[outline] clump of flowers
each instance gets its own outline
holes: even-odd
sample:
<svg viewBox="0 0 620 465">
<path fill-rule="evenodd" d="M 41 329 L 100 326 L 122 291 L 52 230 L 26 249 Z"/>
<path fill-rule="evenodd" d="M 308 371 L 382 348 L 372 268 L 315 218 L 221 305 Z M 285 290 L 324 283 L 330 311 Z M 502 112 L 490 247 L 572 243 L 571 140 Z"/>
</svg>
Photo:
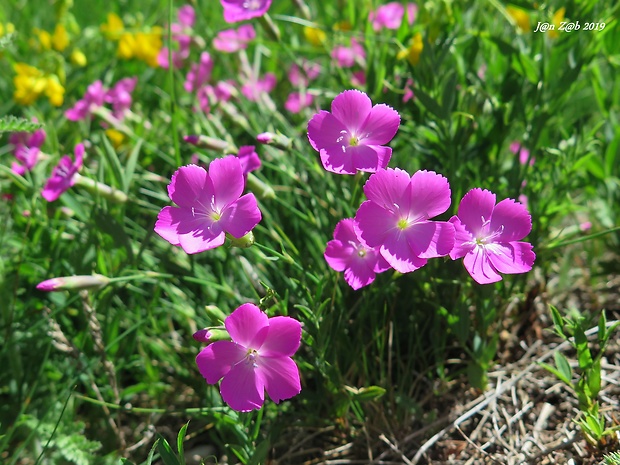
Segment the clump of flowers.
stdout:
<svg viewBox="0 0 620 465">
<path fill-rule="evenodd" d="M 234 410 L 245 412 L 261 408 L 264 402 L 265 389 L 275 404 L 301 393 L 301 385 L 299 371 L 292 357 L 299 347 L 301 340 L 301 324 L 291 317 L 279 316 L 270 318 L 255 305 L 246 302 L 225 319 L 224 323 L 232 341 L 221 341 L 213 342 L 201 351 L 195 359 L 201 374 L 209 384 L 216 384 L 221 378 L 220 392 L 224 401 Z"/>
<path fill-rule="evenodd" d="M 227 29 L 219 32 L 213 40 L 213 47 L 217 50 L 227 53 L 231 53 L 246 49 L 249 42 L 250 42 L 257 36 L 254 27 L 250 24 L 245 24 L 236 29 Z"/>
<path fill-rule="evenodd" d="M 331 112 L 323 110 L 313 116 L 308 125 L 308 138 L 312 147 L 319 152 L 322 164 L 326 170 L 339 174 L 354 174 L 358 171 L 374 172 L 386 168 L 392 153 L 392 148 L 385 146 L 396 134 L 400 124 L 400 116 L 395 110 L 384 104 L 373 105 L 370 99 L 365 93 L 355 90 L 349 90 L 341 93 L 332 101 Z"/>
<path fill-rule="evenodd" d="M 172 40 L 177 43 L 178 49 L 171 52 L 172 57 L 173 67 L 180 68 L 189 56 L 192 39 L 192 31 L 195 21 L 195 11 L 191 5 L 185 5 L 179 9 L 177 15 L 178 19 L 178 23 L 171 24 L 170 27 L 172 34 Z M 168 70 L 169 64 L 169 51 L 168 47 L 163 47 L 158 54 L 157 60 L 160 67 Z"/>
<path fill-rule="evenodd" d="M 362 45 L 353 37 L 350 42 L 350 46 L 338 45 L 332 51 L 331 55 L 332 59 L 336 61 L 337 65 L 342 68 L 348 68 L 353 67 L 356 63 L 361 66 L 365 66 L 366 54 Z"/>
<path fill-rule="evenodd" d="M 181 166 L 173 176 L 168 188 L 170 198 L 178 207 L 167 206 L 160 211 L 155 227 L 155 232 L 173 245 L 180 246 L 187 254 L 194 254 L 220 246 L 224 243 L 227 235 L 240 239 L 247 235 L 262 220 L 255 196 L 251 194 L 242 195 L 245 185 L 243 170 L 240 160 L 233 155 L 211 161 L 208 171 L 201 167 L 194 165 Z"/>
<path fill-rule="evenodd" d="M 14 146 L 14 153 L 16 161 L 12 162 L 11 170 L 18 175 L 23 175 L 27 172 L 32 170 L 38 161 L 40 153 L 40 149 L 46 138 L 46 132 L 42 129 L 38 129 L 31 134 L 24 132 L 13 133 L 9 138 L 9 143 Z"/>
<path fill-rule="evenodd" d="M 50 103 L 55 106 L 61 106 L 63 102 L 65 90 L 58 77 L 52 74 L 47 74 L 40 70 L 24 63 L 15 63 L 14 68 L 16 74 L 13 80 L 15 88 L 14 95 L 14 100 L 18 103 L 24 105 L 30 105 L 43 95 L 47 97 Z"/>
<path fill-rule="evenodd" d="M 457 215 L 448 220 L 454 225 L 456 231 L 454 247 L 449 256 L 454 260 L 462 258 L 465 267 L 474 280 L 480 284 L 487 284 L 502 280 L 501 274 L 515 274 L 527 272 L 531 270 L 536 257 L 531 244 L 521 241 L 532 229 L 531 217 L 524 205 L 511 199 L 505 199 L 496 204 L 496 195 L 489 191 L 477 188 L 468 192 L 463 198 L 459 206 Z"/>
<path fill-rule="evenodd" d="M 150 67 L 158 67 L 158 56 L 163 46 L 162 37 L 162 28 L 158 26 L 136 32 L 126 30 L 120 17 L 113 13 L 109 13 L 105 24 L 101 25 L 100 29 L 106 37 L 111 40 L 118 41 L 117 55 L 124 60 L 137 59 L 146 62 Z"/>
<path fill-rule="evenodd" d="M 83 166 L 83 156 L 85 151 L 83 143 L 81 143 L 76 145 L 74 150 L 75 162 L 66 154 L 60 160 L 57 166 L 53 169 L 51 177 L 47 181 L 43 189 L 42 194 L 43 198 L 49 202 L 55 201 L 65 192 L 75 184 L 79 169 Z"/>
<path fill-rule="evenodd" d="M 87 87 L 87 90 L 83 98 L 79 100 L 70 108 L 65 111 L 66 118 L 72 121 L 77 121 L 84 120 L 89 117 L 95 111 L 106 103 L 111 104 L 113 109 L 112 114 L 119 121 L 123 120 L 132 103 L 132 93 L 137 83 L 137 77 L 120 79 L 111 89 L 107 89 L 99 79 Z"/>
<path fill-rule="evenodd" d="M 376 11 L 371 11 L 369 14 L 368 20 L 372 23 L 373 29 L 377 32 L 384 28 L 389 29 L 398 29 L 402 23 L 403 17 L 405 14 L 405 8 L 401 2 L 391 2 L 378 7 Z M 410 3 L 407 6 L 408 24 L 411 26 L 414 22 L 417 11 L 417 5 Z"/>
<path fill-rule="evenodd" d="M 397 59 L 407 59 L 412 66 L 414 66 L 418 64 L 424 47 L 422 35 L 420 33 L 416 33 L 410 41 L 409 47 L 400 51 L 397 55 Z"/>
<path fill-rule="evenodd" d="M 224 9 L 223 15 L 226 22 L 231 23 L 243 21 L 262 16 L 266 13 L 271 5 L 272 0 L 220 0 L 221 3 Z"/>
</svg>

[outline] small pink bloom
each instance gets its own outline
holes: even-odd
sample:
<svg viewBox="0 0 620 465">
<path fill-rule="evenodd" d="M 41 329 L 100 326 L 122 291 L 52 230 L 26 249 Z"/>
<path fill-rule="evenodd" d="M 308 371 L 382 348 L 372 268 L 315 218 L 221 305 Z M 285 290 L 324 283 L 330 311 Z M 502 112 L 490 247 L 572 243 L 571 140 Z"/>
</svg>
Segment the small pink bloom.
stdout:
<svg viewBox="0 0 620 465">
<path fill-rule="evenodd" d="M 377 8 L 376 12 L 372 10 L 369 14 L 368 20 L 372 23 L 374 31 L 379 32 L 382 28 L 393 29 L 398 29 L 401 25 L 405 10 L 404 6 L 399 2 L 391 2 Z"/>
<path fill-rule="evenodd" d="M 529 158 L 529 166 L 533 166 L 535 162 L 534 157 L 530 158 L 530 151 L 521 145 L 521 142 L 515 141 L 510 144 L 509 150 L 514 154 L 519 154 L 519 161 L 521 165 L 527 164 Z"/>
<path fill-rule="evenodd" d="M 193 334 L 192 338 L 198 342 L 200 342 L 206 343 L 210 342 L 211 332 L 207 329 L 202 329 L 197 331 Z"/>
<path fill-rule="evenodd" d="M 301 69 L 297 64 L 293 63 L 290 68 L 288 73 L 288 77 L 291 84 L 296 87 L 307 87 L 310 81 L 314 80 L 320 75 L 321 67 L 319 64 L 305 61 L 302 64 Z"/>
<path fill-rule="evenodd" d="M 268 93 L 272 91 L 276 84 L 276 76 L 272 73 L 266 73 L 262 79 L 255 76 L 250 76 L 242 86 L 241 93 L 249 100 L 254 101 L 258 101 L 262 93 Z"/>
<path fill-rule="evenodd" d="M 195 13 L 194 8 L 190 5 L 183 5 L 179 10 L 177 14 L 178 18 L 180 24 L 188 28 L 192 28 L 194 26 L 195 18 Z"/>
<path fill-rule="evenodd" d="M 414 93 L 411 87 L 413 84 L 413 79 L 409 78 L 408 78 L 405 84 L 403 97 L 402 102 L 405 103 L 409 101 L 414 99 Z"/>
<path fill-rule="evenodd" d="M 104 103 L 106 94 L 106 90 L 101 81 L 97 80 L 88 87 L 83 99 L 77 101 L 73 107 L 65 111 L 65 117 L 71 121 L 78 121 L 87 119 L 95 109 L 101 107 Z"/>
<path fill-rule="evenodd" d="M 511 199 L 505 199 L 496 204 L 496 196 L 489 191 L 476 188 L 468 192 L 463 198 L 458 209 L 458 214 L 449 220 L 456 229 L 455 244 L 449 256 L 454 260 L 464 257 L 464 266 L 475 281 L 482 285 L 502 280 L 500 273 L 509 274 L 525 273 L 531 270 L 536 257 L 531 244 L 519 241 L 530 232 L 532 227 L 531 216 L 523 205 Z"/>
<path fill-rule="evenodd" d="M 39 160 L 40 148 L 44 142 L 46 137 L 46 132 L 42 129 L 37 129 L 31 134 L 24 132 L 12 133 L 9 138 L 9 143 L 14 146 L 14 153 L 16 161 L 12 162 L 11 170 L 15 173 L 23 176 L 26 172 L 31 171 Z"/>
<path fill-rule="evenodd" d="M 110 90 L 105 93 L 105 102 L 112 104 L 113 110 L 113 116 L 119 120 L 123 120 L 126 112 L 130 109 L 132 102 L 132 93 L 137 83 L 137 77 L 130 78 L 124 78 L 117 82 Z"/>
<path fill-rule="evenodd" d="M 301 393 L 299 370 L 291 357 L 298 350 L 301 340 L 301 324 L 293 318 L 282 316 L 270 318 L 255 305 L 247 303 L 237 308 L 224 322 L 232 341 L 220 341 L 212 343 L 202 350 L 195 359 L 200 372 L 209 384 L 216 384 L 221 378 L 220 391 L 223 399 L 232 409 L 243 412 L 261 408 L 264 402 L 264 391 L 276 403 Z"/>
<path fill-rule="evenodd" d="M 581 231 L 585 232 L 589 231 L 592 227 L 592 223 L 588 221 L 587 221 L 580 224 L 579 227 Z"/>
<path fill-rule="evenodd" d="M 241 146 L 236 156 L 239 160 L 241 164 L 243 174 L 246 176 L 251 172 L 257 170 L 261 167 L 261 161 L 258 155 L 255 150 L 255 146 Z"/>
<path fill-rule="evenodd" d="M 228 156 L 221 159 L 212 160 L 208 171 L 201 167 L 194 165 L 180 167 L 173 176 L 168 191 L 170 197 L 179 207 L 166 206 L 160 211 L 154 230 L 158 234 L 173 245 L 181 247 L 188 255 L 215 248 L 223 244 L 227 233 L 236 238 L 241 238 L 251 231 L 262 218 L 253 194 L 242 195 L 245 185 L 241 163 L 237 157 Z"/>
<path fill-rule="evenodd" d="M 220 0 L 221 3 L 224 9 L 224 20 L 229 23 L 239 22 L 264 15 L 271 5 L 272 0 Z"/>
<path fill-rule="evenodd" d="M 42 192 L 42 196 L 49 202 L 57 200 L 60 196 L 64 192 L 74 185 L 76 176 L 83 163 L 84 145 L 81 143 L 76 145 L 74 150 L 75 160 L 75 164 L 68 155 L 63 156 L 60 160 L 57 166 L 53 169 L 51 177 L 48 180 Z"/>
<path fill-rule="evenodd" d="M 356 63 L 357 63 L 363 66 L 365 64 L 366 54 L 363 47 L 358 43 L 356 39 L 352 38 L 350 47 L 340 45 L 335 47 L 332 51 L 331 56 L 337 63 L 339 67 L 346 68 L 350 68 Z"/>
<path fill-rule="evenodd" d="M 232 53 L 247 48 L 248 43 L 256 37 L 256 33 L 254 27 L 250 24 L 245 24 L 236 29 L 228 29 L 219 32 L 213 40 L 213 45 L 216 50 L 228 53 Z"/>
<path fill-rule="evenodd" d="M 328 242 L 324 255 L 325 259 L 330 267 L 336 271 L 344 273 L 345 281 L 355 290 L 370 284 L 375 280 L 376 274 L 387 270 L 390 266 L 381 255 L 378 249 L 370 248 L 355 232 L 355 221 L 351 218 L 340 220 L 334 231 L 334 239 Z"/>
<path fill-rule="evenodd" d="M 214 63 L 209 53 L 204 51 L 200 56 L 200 60 L 198 64 L 193 64 L 186 77 L 184 87 L 187 92 L 192 92 L 196 91 L 210 79 Z"/>
<path fill-rule="evenodd" d="M 368 200 L 362 203 L 356 214 L 356 233 L 370 247 L 378 247 L 382 256 L 393 268 L 402 273 L 411 272 L 425 265 L 428 259 L 448 255 L 454 246 L 454 226 L 448 222 L 432 221 L 429 219 L 445 212 L 451 203 L 451 192 L 446 178 L 434 172 L 418 171 L 411 176 L 402 169 L 388 169 L 372 174 L 363 188 Z"/>
<path fill-rule="evenodd" d="M 313 104 L 314 99 L 313 95 L 306 92 L 303 95 L 299 92 L 293 92 L 288 96 L 284 105 L 285 109 L 292 113 L 299 113 L 303 109 L 308 107 Z"/>
<path fill-rule="evenodd" d="M 386 168 L 393 150 L 385 145 L 396 135 L 400 122 L 400 116 L 395 110 L 384 104 L 372 105 L 370 98 L 363 92 L 355 90 L 347 90 L 336 96 L 331 105 L 331 113 L 323 110 L 313 116 L 308 125 L 308 139 L 313 148 L 319 152 L 322 163 L 326 170 L 340 174 L 354 174 L 358 171 L 374 172 Z"/>
</svg>

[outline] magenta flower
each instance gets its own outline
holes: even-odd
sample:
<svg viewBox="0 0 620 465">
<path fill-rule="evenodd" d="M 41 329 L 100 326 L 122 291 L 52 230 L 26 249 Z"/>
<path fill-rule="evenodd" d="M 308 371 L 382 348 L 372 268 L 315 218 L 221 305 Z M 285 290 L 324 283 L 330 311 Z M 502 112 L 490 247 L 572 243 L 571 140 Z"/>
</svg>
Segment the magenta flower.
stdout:
<svg viewBox="0 0 620 465">
<path fill-rule="evenodd" d="M 316 63 L 308 62 L 304 60 L 301 67 L 294 63 L 291 66 L 288 73 L 288 77 L 291 84 L 296 87 L 308 87 L 309 82 L 317 78 L 320 74 L 321 70 L 321 66 Z"/>
<path fill-rule="evenodd" d="M 356 62 L 363 66 L 365 64 L 366 54 L 362 46 L 356 39 L 352 38 L 350 47 L 340 45 L 335 47 L 332 51 L 331 56 L 337 63 L 339 67 L 346 68 L 352 67 Z"/>
<path fill-rule="evenodd" d="M 65 111 L 65 117 L 71 121 L 77 121 L 84 120 L 89 117 L 94 110 L 102 106 L 104 102 L 106 94 L 106 90 L 101 81 L 98 80 L 89 85 L 83 99 L 77 101 L 74 106 Z"/>
<path fill-rule="evenodd" d="M 187 92 L 192 92 L 196 91 L 210 79 L 214 64 L 209 52 L 202 52 L 199 63 L 192 65 L 190 70 L 187 75 L 184 87 Z"/>
<path fill-rule="evenodd" d="M 256 37 L 256 33 L 254 27 L 250 24 L 245 24 L 236 29 L 228 29 L 219 32 L 213 40 L 213 46 L 216 50 L 228 53 L 232 53 L 247 48 L 248 43 Z"/>
<path fill-rule="evenodd" d="M 237 156 L 241 164 L 243 175 L 246 176 L 251 172 L 257 170 L 261 167 L 261 161 L 258 155 L 255 150 L 255 146 L 241 146 L 238 151 Z"/>
<path fill-rule="evenodd" d="M 220 392 L 225 402 L 233 409 L 239 411 L 249 411 L 261 408 L 264 402 L 264 390 L 276 404 L 302 392 L 298 368 L 291 357 L 299 348 L 301 340 L 301 324 L 293 318 L 281 316 L 269 318 L 255 305 L 247 303 L 237 308 L 225 321 L 225 326 L 233 341 L 220 341 L 212 343 L 201 351 L 195 359 L 201 374 L 209 384 L 215 384 L 221 379 Z"/>
<path fill-rule="evenodd" d="M 39 160 L 40 148 L 44 142 L 46 137 L 46 132 L 42 129 L 38 129 L 31 134 L 24 132 L 19 132 L 11 134 L 8 142 L 14 146 L 14 153 L 16 161 L 12 162 L 11 169 L 14 173 L 22 176 L 27 172 L 31 171 Z"/>
<path fill-rule="evenodd" d="M 43 189 L 42 196 L 49 202 L 55 201 L 66 191 L 75 184 L 75 178 L 80 175 L 77 174 L 83 163 L 84 145 L 80 143 L 75 146 L 74 150 L 75 160 L 74 164 L 68 155 L 64 155 L 60 160 L 58 164 L 53 170 L 51 175 Z"/>
<path fill-rule="evenodd" d="M 380 247 L 381 254 L 392 267 L 402 273 L 411 272 L 425 265 L 430 258 L 448 255 L 453 248 L 455 231 L 452 223 L 439 221 L 429 221 L 429 219 L 445 212 L 451 203 L 451 192 L 446 178 L 434 172 L 418 171 L 412 176 L 400 169 L 386 169 L 371 175 L 363 188 L 368 200 L 362 203 L 355 216 L 357 235 L 370 247 Z"/>
<path fill-rule="evenodd" d="M 313 95 L 308 93 L 293 92 L 288 96 L 284 106 L 286 110 L 292 113 L 298 113 L 305 108 L 309 107 L 313 103 L 314 99 Z"/>
<path fill-rule="evenodd" d="M 505 199 L 496 204 L 496 195 L 489 191 L 476 188 L 468 192 L 463 198 L 459 206 L 457 215 L 448 220 L 454 225 L 456 232 L 454 247 L 449 256 L 454 260 L 464 257 L 463 264 L 474 280 L 480 284 L 487 284 L 502 280 L 500 273 L 515 274 L 527 272 L 531 270 L 536 257 L 531 244 L 519 241 L 532 231 L 531 217 L 525 207 L 512 199 Z"/>
<path fill-rule="evenodd" d="M 261 16 L 265 14 L 271 5 L 272 0 L 220 0 L 221 3 L 224 9 L 223 15 L 226 22 L 231 23 L 238 22 Z"/>
<path fill-rule="evenodd" d="M 192 29 L 195 21 L 195 11 L 191 5 L 185 5 L 179 9 L 177 14 L 179 22 L 171 24 L 172 40 L 178 44 L 178 50 L 173 50 L 171 54 L 172 55 L 173 67 L 178 68 L 182 66 L 184 61 L 188 58 L 190 51 Z M 169 51 L 168 47 L 163 47 L 160 51 L 157 58 L 158 65 L 165 69 L 169 68 Z"/>
<path fill-rule="evenodd" d="M 519 161 L 521 165 L 527 164 L 529 159 L 529 166 L 533 166 L 535 162 L 535 158 L 533 157 L 530 158 L 530 151 L 524 147 L 523 147 L 521 143 L 517 141 L 515 141 L 510 144 L 509 149 L 513 154 L 519 154 Z"/>
<path fill-rule="evenodd" d="M 345 281 L 355 290 L 370 284 L 375 280 L 376 274 L 387 270 L 390 266 L 377 249 L 369 247 L 355 232 L 355 220 L 351 218 L 340 220 L 334 231 L 334 239 L 328 242 L 324 255 L 325 259 L 330 267 L 336 271 L 340 272 L 344 271 Z"/>
<path fill-rule="evenodd" d="M 113 116 L 119 120 L 123 120 L 126 112 L 130 109 L 132 102 L 132 96 L 131 94 L 135 88 L 137 83 L 137 77 L 130 78 L 124 78 L 117 82 L 110 90 L 105 93 L 105 102 L 112 104 L 113 112 Z"/>
<path fill-rule="evenodd" d="M 405 7 L 399 2 L 391 2 L 377 8 L 377 10 L 369 12 L 369 21 L 372 23 L 374 31 L 379 32 L 382 28 L 393 29 L 398 29 L 402 22 L 403 17 L 405 13 Z M 417 5 L 410 3 L 407 6 L 408 21 L 409 25 L 412 25 L 415 19 L 417 12 Z"/>
<path fill-rule="evenodd" d="M 323 110 L 313 116 L 308 125 L 308 139 L 313 148 L 319 152 L 322 163 L 326 170 L 340 174 L 355 174 L 357 170 L 371 172 L 386 168 L 393 150 L 385 145 L 396 135 L 400 122 L 400 116 L 395 110 L 384 104 L 372 105 L 370 98 L 363 92 L 355 90 L 347 90 L 336 96 L 331 105 L 331 113 Z"/>
<path fill-rule="evenodd" d="M 254 75 L 250 76 L 242 86 L 241 92 L 249 101 L 258 101 L 262 93 L 268 93 L 272 91 L 276 84 L 276 76 L 272 73 L 268 72 L 261 78 Z"/>
<path fill-rule="evenodd" d="M 214 160 L 210 163 L 208 173 L 204 168 L 194 165 L 180 167 L 173 176 L 168 188 L 170 198 L 178 207 L 167 206 L 160 211 L 154 230 L 158 234 L 173 245 L 180 246 L 188 255 L 215 248 L 223 244 L 227 233 L 236 238 L 241 238 L 250 232 L 261 219 L 261 213 L 258 208 L 256 199 L 253 194 L 242 195 L 245 185 L 241 163 L 236 156 L 229 156 Z"/>
</svg>

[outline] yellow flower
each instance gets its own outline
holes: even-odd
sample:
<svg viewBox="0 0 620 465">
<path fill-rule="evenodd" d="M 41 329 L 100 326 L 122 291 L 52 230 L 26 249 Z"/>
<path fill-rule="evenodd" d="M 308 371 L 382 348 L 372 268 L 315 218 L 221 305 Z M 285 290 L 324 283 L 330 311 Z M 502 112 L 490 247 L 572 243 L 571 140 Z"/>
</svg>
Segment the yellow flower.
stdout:
<svg viewBox="0 0 620 465">
<path fill-rule="evenodd" d="M 117 51 L 117 55 L 121 58 L 126 59 L 130 59 L 134 57 L 135 43 L 135 39 L 133 34 L 126 32 L 120 36 L 120 38 Z"/>
<path fill-rule="evenodd" d="M 530 19 L 528 14 L 525 10 L 511 6 L 507 6 L 506 9 L 509 15 L 513 18 L 519 29 L 523 32 L 531 32 Z"/>
<path fill-rule="evenodd" d="M 410 64 L 414 66 L 418 64 L 424 46 L 421 33 L 416 33 L 411 40 L 409 48 L 400 51 L 397 55 L 397 59 L 407 59 Z"/>
<path fill-rule="evenodd" d="M 14 95 L 15 101 L 23 105 L 31 105 L 44 93 L 53 105 L 58 106 L 62 105 L 64 96 L 64 88 L 59 82 L 57 77 L 53 75 L 46 75 L 40 70 L 24 63 L 18 63 L 13 66 L 16 73 L 17 73 L 13 80 L 15 88 Z"/>
<path fill-rule="evenodd" d="M 120 17 L 114 13 L 108 13 L 107 18 L 107 22 L 100 26 L 100 30 L 108 40 L 117 40 L 123 31 L 124 29 L 124 25 Z"/>
<path fill-rule="evenodd" d="M 65 26 L 61 24 L 57 24 L 54 31 L 53 35 L 51 39 L 52 45 L 55 50 L 62 52 L 66 49 L 69 44 L 69 37 Z"/>
<path fill-rule="evenodd" d="M 154 27 L 148 32 L 139 32 L 135 34 L 135 57 L 145 62 L 152 67 L 158 67 L 158 62 L 157 57 L 163 46 L 162 37 L 162 29 L 159 27 Z"/>
<path fill-rule="evenodd" d="M 311 43 L 314 46 L 321 46 L 326 40 L 326 34 L 322 29 L 306 26 L 304 29 L 304 35 L 307 41 Z"/>
<path fill-rule="evenodd" d="M 37 36 L 41 45 L 41 47 L 45 50 L 50 50 L 52 45 L 52 39 L 50 33 L 47 31 L 36 28 L 33 31 Z"/>
<path fill-rule="evenodd" d="M 549 29 L 548 32 L 550 38 L 556 38 L 560 36 L 558 30 L 565 16 L 565 6 L 556 11 L 552 18 L 552 22 L 554 26 L 554 29 Z"/>
<path fill-rule="evenodd" d="M 14 25 L 11 23 L 6 23 L 6 27 L 4 24 L 0 23 L 0 37 L 4 36 L 6 34 L 12 34 L 15 30 Z"/>
<path fill-rule="evenodd" d="M 70 59 L 72 63 L 79 67 L 83 67 L 87 65 L 87 61 L 86 57 L 82 51 L 78 49 L 74 49 L 70 55 Z"/>
<path fill-rule="evenodd" d="M 115 149 L 118 149 L 124 142 L 126 138 L 124 134 L 121 132 L 115 129 L 110 128 L 110 129 L 105 130 L 105 133 Z"/>
</svg>

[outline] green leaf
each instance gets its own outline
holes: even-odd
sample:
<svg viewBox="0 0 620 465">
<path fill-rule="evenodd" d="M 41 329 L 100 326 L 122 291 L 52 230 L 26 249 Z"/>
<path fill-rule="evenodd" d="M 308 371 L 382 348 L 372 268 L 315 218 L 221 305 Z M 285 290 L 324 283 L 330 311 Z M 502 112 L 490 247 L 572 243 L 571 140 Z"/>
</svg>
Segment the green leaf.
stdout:
<svg viewBox="0 0 620 465">
<path fill-rule="evenodd" d="M 133 179 L 136 165 L 142 144 L 144 140 L 140 138 L 131 152 L 127 160 L 125 168 L 123 171 L 123 189 L 125 193 L 129 193 L 129 188 Z"/>
<path fill-rule="evenodd" d="M 0 37 L 0 50 L 1 50 L 7 47 L 14 41 L 17 35 L 16 33 L 10 33 Z"/>
<path fill-rule="evenodd" d="M 442 113 L 447 116 L 451 113 L 454 103 L 456 95 L 457 73 L 452 71 L 447 78 L 443 96 L 442 101 Z"/>
<path fill-rule="evenodd" d="M 183 443 L 190 420 L 187 423 L 182 426 L 178 434 L 177 439 L 177 448 L 181 465 L 185 465 L 184 454 L 184 450 Z"/>
<path fill-rule="evenodd" d="M 347 386 L 343 387 L 350 393 L 352 400 L 359 401 L 370 401 L 379 398 L 385 394 L 386 390 L 380 386 L 372 386 L 364 387 L 357 389 Z"/>
<path fill-rule="evenodd" d="M 264 440 L 256 446 L 252 455 L 248 461 L 247 461 L 246 465 L 258 465 L 264 462 L 269 450 L 271 444 L 269 440 Z"/>
<path fill-rule="evenodd" d="M 560 352 L 556 351 L 554 357 L 560 380 L 564 382 L 568 385 L 571 385 L 572 377 L 572 369 L 568 361 L 564 355 Z"/>
<path fill-rule="evenodd" d="M 7 132 L 32 132 L 44 126 L 43 124 L 35 122 L 22 118 L 18 118 L 14 116 L 6 116 L 1 118 L 0 119 L 0 133 Z"/>
<path fill-rule="evenodd" d="M 556 307 L 552 305 L 549 306 L 551 313 L 552 319 L 554 324 L 554 328 L 557 334 L 564 339 L 566 339 L 566 336 L 564 332 L 564 321 L 560 313 Z"/>
<path fill-rule="evenodd" d="M 582 322 L 574 325 L 574 334 L 575 346 L 577 350 L 578 361 L 580 369 L 584 371 L 588 370 L 592 365 L 592 358 L 590 350 L 588 346 L 588 341 L 582 326 Z"/>
<path fill-rule="evenodd" d="M 596 399 L 600 390 L 601 384 L 601 362 L 599 357 L 592 365 L 587 374 L 587 383 L 590 393 L 591 399 Z"/>
<path fill-rule="evenodd" d="M 157 446 L 157 450 L 164 464 L 165 465 L 182 465 L 178 458 L 173 451 L 165 438 L 159 434 L 157 434 L 158 440 Z"/>
<path fill-rule="evenodd" d="M 553 374 L 560 380 L 568 384 L 569 385 L 571 385 L 570 381 L 568 382 L 564 380 L 564 375 L 559 370 L 552 366 L 544 363 L 539 363 L 539 367 L 540 366 L 546 370 Z"/>
<path fill-rule="evenodd" d="M 441 120 L 445 119 L 447 118 L 438 102 L 429 95 L 423 91 L 418 87 L 415 92 L 416 98 L 420 101 L 427 111 L 431 112 L 434 115 Z"/>
<path fill-rule="evenodd" d="M 103 150 L 97 147 L 97 152 L 106 160 L 112 171 L 117 186 L 124 186 L 123 173 L 123 169 L 117 154 L 115 150 L 109 140 L 105 135 L 102 139 L 104 147 Z"/>
</svg>

